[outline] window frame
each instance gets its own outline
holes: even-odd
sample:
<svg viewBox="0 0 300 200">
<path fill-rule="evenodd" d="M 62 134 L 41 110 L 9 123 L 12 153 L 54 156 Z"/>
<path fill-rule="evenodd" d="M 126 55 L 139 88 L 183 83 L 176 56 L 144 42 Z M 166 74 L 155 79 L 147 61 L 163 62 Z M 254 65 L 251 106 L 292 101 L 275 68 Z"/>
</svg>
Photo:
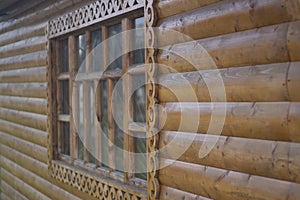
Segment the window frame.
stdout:
<svg viewBox="0 0 300 200">
<path fill-rule="evenodd" d="M 96 171 L 86 170 L 80 165 L 71 165 L 75 163 L 73 159 L 64 158 L 57 160 L 59 156 L 58 147 L 58 137 L 55 132 L 57 129 L 57 121 L 67 121 L 72 124 L 72 108 L 70 108 L 70 117 L 60 116 L 52 111 L 57 109 L 58 104 L 55 98 L 57 94 L 57 81 L 53 80 L 57 73 L 57 68 L 54 67 L 52 58 L 57 58 L 57 39 L 65 37 L 69 39 L 69 50 L 74 51 L 75 38 L 74 33 L 78 34 L 88 27 L 90 33 L 103 23 L 107 26 L 111 23 L 114 23 L 113 18 L 121 16 L 128 20 L 128 16 L 132 17 L 132 13 L 144 8 L 145 14 L 155 16 L 145 9 L 153 6 L 147 0 L 130 0 L 123 3 L 129 6 L 120 7 L 119 11 L 109 11 L 107 16 L 103 16 L 90 20 L 92 14 L 90 14 L 91 10 L 96 10 L 98 5 L 106 4 L 105 1 L 98 1 L 53 20 L 48 21 L 47 32 L 48 41 L 47 46 L 48 53 L 47 60 L 48 64 L 47 73 L 48 87 L 47 96 L 48 102 L 47 106 L 48 114 L 48 166 L 50 175 L 55 179 L 70 185 L 97 198 L 110 197 L 119 197 L 131 199 L 145 199 L 149 196 L 149 192 L 153 192 L 154 186 L 156 198 L 158 194 L 157 186 L 148 185 L 153 182 L 156 171 L 150 171 L 147 176 L 148 191 L 143 188 L 125 184 L 113 179 L 108 178 L 100 173 L 94 173 Z M 133 121 L 127 128 L 133 131 L 148 131 L 145 127 L 141 127 Z M 73 67 L 69 72 L 69 77 L 65 74 L 61 74 L 61 79 L 71 79 L 75 72 Z M 147 154 L 149 153 L 149 149 L 153 149 L 153 147 L 149 147 L 149 141 L 155 139 L 155 136 L 148 138 L 146 144 Z M 68 25 L 68 18 L 73 19 L 73 23 L 78 20 L 78 25 Z M 142 71 L 139 69 L 130 69 L 131 73 L 139 73 Z M 82 13 L 83 19 L 78 19 L 78 13 Z M 149 157 L 147 156 L 147 169 L 149 166 Z M 145 16 L 145 20 L 152 20 L 146 16 Z M 76 64 L 71 62 L 69 66 Z M 70 147 L 70 155 L 73 150 Z M 73 87 L 71 82 L 69 88 Z M 106 10 L 110 7 L 106 5 Z M 70 89 L 70 98 L 72 89 Z M 71 130 L 69 135 L 73 134 Z M 71 60 L 76 58 L 70 58 Z M 72 128 L 70 123 L 70 129 Z M 111 1 L 106 1 L 108 3 Z M 147 95 L 147 87 L 146 92 Z"/>
</svg>

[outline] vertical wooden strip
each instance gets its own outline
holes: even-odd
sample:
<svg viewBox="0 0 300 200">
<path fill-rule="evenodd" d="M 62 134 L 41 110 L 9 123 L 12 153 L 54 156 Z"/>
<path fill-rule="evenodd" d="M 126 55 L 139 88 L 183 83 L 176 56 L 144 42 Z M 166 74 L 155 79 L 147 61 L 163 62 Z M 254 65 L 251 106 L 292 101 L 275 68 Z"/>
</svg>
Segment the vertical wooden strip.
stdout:
<svg viewBox="0 0 300 200">
<path fill-rule="evenodd" d="M 129 95 L 131 90 L 132 90 L 132 86 L 129 75 L 125 73 L 127 72 L 129 67 L 132 63 L 132 59 L 129 52 L 131 45 L 131 40 L 130 33 L 126 30 L 130 30 L 132 27 L 132 22 L 129 18 L 124 18 L 122 21 L 122 31 L 124 32 L 122 36 L 122 45 L 123 49 L 122 62 L 123 84 L 123 120 L 124 142 L 124 163 L 125 181 L 128 181 L 131 177 L 132 179 L 133 175 L 132 171 L 134 168 L 134 159 L 132 154 L 134 151 L 134 139 L 131 135 L 128 129 L 129 122 L 131 121 L 132 115 L 132 103 L 130 99 L 131 99 Z"/>
<path fill-rule="evenodd" d="M 96 163 L 95 161 L 96 167 L 99 167 L 102 160 L 102 144 L 101 146 L 102 140 L 102 134 L 105 134 L 100 131 L 102 131 L 101 127 L 102 109 L 101 111 L 102 105 L 102 98 L 103 98 L 101 94 L 102 89 L 103 91 L 102 84 L 97 80 L 94 81 L 95 95 L 95 103 L 96 117 L 97 117 L 95 120 L 95 149 Z"/>
<path fill-rule="evenodd" d="M 112 111 L 113 107 L 113 95 L 114 83 L 112 79 L 108 79 L 108 99 L 107 97 L 108 103 L 108 133 L 109 145 L 108 143 L 109 149 L 109 163 L 110 171 L 113 171 L 115 168 L 115 147 L 114 142 L 115 144 L 115 124 Z"/>
<path fill-rule="evenodd" d="M 60 62 L 60 56 L 59 58 L 60 52 L 60 45 L 59 40 L 56 40 L 55 43 L 55 50 L 56 54 L 55 59 L 55 65 L 54 74 L 56 85 L 56 100 L 57 104 L 56 115 L 58 117 L 62 108 L 61 107 L 62 98 L 61 95 L 61 88 L 59 83 L 57 79 L 57 75 L 59 74 Z M 57 145 L 58 149 L 57 156 L 56 158 L 60 158 L 60 154 L 62 151 L 62 144 L 61 139 L 62 135 L 61 130 L 61 126 L 59 121 L 57 117 L 57 122 L 56 120 L 57 125 L 56 129 L 57 133 Z"/>
<path fill-rule="evenodd" d="M 84 161 L 85 163 L 89 162 L 89 155 L 90 155 L 87 147 L 90 147 L 90 143 L 91 123 L 91 117 L 90 102 L 91 98 L 90 89 L 90 85 L 91 81 L 87 80 L 86 79 L 83 83 L 83 110 L 84 130 Z M 92 69 L 91 63 L 91 57 L 89 54 L 91 51 L 91 33 L 90 31 L 86 31 L 86 72 L 87 74 L 91 72 L 91 67 Z"/>
<path fill-rule="evenodd" d="M 76 137 L 76 127 L 75 127 L 72 103 L 73 97 L 73 91 L 74 81 L 76 74 L 76 64 L 77 66 L 76 59 L 76 43 L 75 36 L 71 35 L 73 36 L 69 36 L 69 73 L 70 75 L 69 86 L 70 106 L 69 104 L 70 114 L 70 163 L 73 164 L 74 162 L 76 151 L 75 147 Z"/>
</svg>

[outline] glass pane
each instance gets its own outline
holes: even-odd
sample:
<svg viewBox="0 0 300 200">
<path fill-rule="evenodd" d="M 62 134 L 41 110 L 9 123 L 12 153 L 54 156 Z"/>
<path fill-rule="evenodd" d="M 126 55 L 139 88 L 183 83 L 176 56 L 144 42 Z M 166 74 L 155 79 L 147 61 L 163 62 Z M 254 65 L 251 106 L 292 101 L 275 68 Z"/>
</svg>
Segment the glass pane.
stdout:
<svg viewBox="0 0 300 200">
<path fill-rule="evenodd" d="M 118 170 L 119 171 L 123 172 L 124 170 L 124 156 L 123 158 L 124 152 L 123 153 L 124 143 L 124 135 L 122 130 L 123 124 L 123 90 L 122 81 L 117 81 L 117 79 L 114 83 L 113 100 L 112 98 L 113 106 L 113 114 L 116 126 L 115 133 L 115 143 L 113 143 L 117 146 L 116 155 L 116 166 Z"/>
<path fill-rule="evenodd" d="M 82 141 L 79 137 L 78 140 L 78 159 L 80 160 L 84 160 L 84 146 Z"/>
<path fill-rule="evenodd" d="M 60 114 L 69 114 L 69 104 L 70 106 L 69 97 L 69 80 L 62 80 L 64 81 L 59 81 L 60 93 L 60 111 L 59 109 Z"/>
<path fill-rule="evenodd" d="M 141 75 L 137 76 L 133 76 L 132 80 L 133 82 L 133 86 L 134 92 L 132 97 L 133 107 L 133 121 L 137 122 L 141 122 L 145 123 L 146 121 L 146 94 L 145 79 L 145 75 Z"/>
<path fill-rule="evenodd" d="M 89 107 L 90 113 L 90 126 L 89 145 L 88 149 L 90 153 L 89 158 L 89 162 L 94 163 L 95 163 L 95 157 L 94 159 L 95 151 L 95 141 L 96 137 L 95 132 L 95 106 L 94 102 L 95 98 L 94 87 L 94 82 L 92 81 L 90 81 L 90 104 L 89 102 L 90 108 Z"/>
<path fill-rule="evenodd" d="M 70 127 L 68 122 L 60 122 L 61 139 L 61 153 L 66 155 L 70 155 Z"/>
<path fill-rule="evenodd" d="M 69 52 L 68 47 L 68 39 L 64 39 L 64 40 L 59 41 L 59 62 L 60 66 L 59 67 L 59 71 L 60 73 L 64 73 L 69 71 L 69 65 L 68 50 Z"/>
<path fill-rule="evenodd" d="M 83 35 L 79 35 L 77 38 L 78 46 L 77 44 L 78 48 L 77 52 L 78 56 L 77 54 L 77 60 L 79 71 L 80 72 L 85 72 L 85 64 L 84 60 L 85 62 L 86 52 L 86 36 L 85 34 Z"/>
<path fill-rule="evenodd" d="M 102 63 L 102 50 L 101 45 L 99 45 L 102 41 L 102 31 L 103 30 L 99 29 L 98 30 L 91 32 L 92 51 L 92 62 L 93 66 L 92 67 L 92 71 L 97 72 L 103 70 Z"/>
<path fill-rule="evenodd" d="M 116 36 L 112 38 L 114 39 L 109 39 L 108 42 L 108 62 L 111 63 L 108 68 L 109 70 L 116 69 L 122 69 L 122 40 L 121 35 L 115 36 L 116 35 L 120 33 L 122 29 L 121 24 L 115 24 L 117 25 L 109 26 L 108 29 L 108 37 Z"/>
<path fill-rule="evenodd" d="M 136 172 L 135 177 L 140 178 L 146 180 L 147 180 L 147 174 L 146 172 L 147 168 L 146 151 L 146 138 L 135 138 L 135 143 L 136 147 L 135 152 L 139 154 L 136 158 L 135 163 L 136 171 L 142 173 L 137 173 Z M 141 133 L 138 135 L 142 134 L 146 134 L 144 133 Z"/>
<path fill-rule="evenodd" d="M 105 80 L 106 81 L 101 81 L 100 83 L 102 86 L 100 103 L 101 107 L 101 117 L 100 121 L 102 133 L 102 141 L 100 141 L 102 145 L 102 164 L 104 167 L 108 167 L 108 127 L 108 119 L 107 98 L 107 81 Z"/>
<path fill-rule="evenodd" d="M 134 33 L 134 48 L 136 49 L 133 54 L 134 55 L 133 64 L 140 64 L 145 62 L 145 51 L 144 47 L 145 45 L 144 32 L 143 27 L 144 29 L 144 17 L 142 17 L 134 20 L 134 24 L 136 29 Z"/>
</svg>

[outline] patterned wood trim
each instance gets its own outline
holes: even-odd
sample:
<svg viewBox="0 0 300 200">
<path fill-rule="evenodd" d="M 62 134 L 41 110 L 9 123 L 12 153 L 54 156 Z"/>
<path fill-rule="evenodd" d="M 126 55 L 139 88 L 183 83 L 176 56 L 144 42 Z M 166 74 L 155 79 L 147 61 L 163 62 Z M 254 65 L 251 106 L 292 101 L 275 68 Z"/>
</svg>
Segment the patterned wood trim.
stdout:
<svg viewBox="0 0 300 200">
<path fill-rule="evenodd" d="M 74 31 L 94 24 L 108 19 L 114 17 L 139 9 L 144 7 L 144 0 L 97 0 L 96 2 L 92 3 L 72 12 L 55 19 L 48 22 L 48 38 L 52 38 Z"/>
<path fill-rule="evenodd" d="M 109 179 L 106 177 L 100 177 L 100 175 L 96 175 L 88 172 L 85 172 L 76 167 L 72 165 L 70 166 L 66 164 L 59 161 L 52 161 L 51 168 L 51 176 L 59 181 L 69 185 L 98 199 L 103 199 L 126 200 L 142 200 L 146 199 L 147 194 L 146 194 L 145 190 L 139 189 L 135 187 L 131 186 Z"/>
<path fill-rule="evenodd" d="M 155 111 L 157 101 L 156 80 L 157 67 L 156 64 L 155 35 L 153 27 L 155 26 L 157 18 L 153 4 L 154 4 L 155 0 L 146 0 L 145 11 L 146 33 L 145 31 L 146 49 L 146 97 L 146 101 L 147 105 L 146 110 L 146 124 L 147 132 L 146 130 L 147 140 L 146 144 L 147 150 L 147 168 L 148 172 L 147 174 L 148 194 L 147 196 L 149 200 L 153 200 L 158 199 L 159 193 L 159 189 L 158 172 L 159 168 L 158 155 L 158 146 L 159 136 L 156 131 L 157 129 L 157 122 L 156 109 Z"/>
</svg>

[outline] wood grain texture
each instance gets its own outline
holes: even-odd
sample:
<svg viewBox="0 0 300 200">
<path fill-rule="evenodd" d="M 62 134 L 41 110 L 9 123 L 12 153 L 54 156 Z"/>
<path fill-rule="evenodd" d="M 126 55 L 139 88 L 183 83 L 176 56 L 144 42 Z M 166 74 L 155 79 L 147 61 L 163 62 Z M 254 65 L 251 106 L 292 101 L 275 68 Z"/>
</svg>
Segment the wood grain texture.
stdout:
<svg viewBox="0 0 300 200">
<path fill-rule="evenodd" d="M 18 83 L 1 83 L 0 86 L 0 94 L 3 95 L 13 96 L 26 97 L 41 98 L 45 98 L 46 96 L 46 84 L 44 83 L 22 83 L 24 84 Z"/>
<path fill-rule="evenodd" d="M 166 159 L 161 159 L 161 163 L 169 166 L 160 170 L 159 177 L 161 184 L 174 188 L 214 199 L 231 200 L 248 199 L 281 200 L 285 199 L 294 200 L 298 199 L 299 195 L 300 195 L 299 184 L 293 183 L 247 174 L 230 171 L 201 165 L 199 165 Z"/>
<path fill-rule="evenodd" d="M 190 193 L 186 192 L 180 190 L 165 186 L 161 186 L 160 190 L 160 194 L 159 199 L 162 200 L 176 199 L 193 200 L 209 200 L 209 198 L 204 197 Z"/>
<path fill-rule="evenodd" d="M 295 54 L 298 43 L 294 41 L 293 46 L 287 45 L 288 41 L 292 40 L 292 35 L 288 35 L 289 27 L 293 26 L 296 32 L 300 26 L 296 26 L 297 22 L 290 22 L 292 23 L 287 23 L 276 25 L 235 33 L 199 40 L 192 42 L 187 42 L 164 47 L 158 54 L 158 63 L 168 67 L 160 67 L 166 71 L 174 70 L 178 72 L 185 72 L 199 70 L 245 66 L 268 64 L 293 61 L 298 61 L 297 57 L 288 56 Z"/>
<path fill-rule="evenodd" d="M 177 15 L 161 20 L 158 23 L 161 33 L 158 38 L 158 43 L 163 46 L 170 44 L 179 43 L 182 38 L 178 37 L 173 37 L 168 30 L 173 30 L 185 34 L 189 37 L 194 40 L 232 33 L 266 26 L 288 22 L 300 19 L 300 13 L 299 15 L 300 5 L 300 0 L 225 0 L 208 6 L 198 8 L 188 12 L 182 12 Z M 181 9 L 183 7 L 175 6 L 169 9 Z M 292 5 L 295 9 L 289 9 Z M 204 28 L 198 28 L 200 27 L 206 27 Z"/>
<path fill-rule="evenodd" d="M 169 159 L 177 159 L 184 162 L 197 164 L 219 168 L 250 174 L 293 182 L 300 183 L 300 165 L 299 156 L 295 153 L 300 151 L 300 147 L 299 143 L 280 142 L 245 138 L 230 137 L 211 135 L 189 133 L 165 131 L 160 134 L 160 141 L 161 157 Z M 203 145 L 208 145 L 207 140 L 218 137 L 217 143 L 214 146 L 212 150 L 206 157 L 202 158 L 198 156 L 200 150 Z M 295 152 L 292 155 L 291 152 Z"/>
<path fill-rule="evenodd" d="M 3 193 L 4 193 L 11 198 L 15 200 L 30 200 L 27 198 L 23 195 L 17 191 L 11 186 L 13 185 L 10 185 L 3 180 L 1 180 L 1 186 Z"/>
<path fill-rule="evenodd" d="M 46 82 L 46 67 L 39 67 L 37 68 L 20 69 L 18 70 L 5 71 L 1 72 L 0 77 L 0 83 L 11 83 L 38 82 Z"/>
<path fill-rule="evenodd" d="M 160 107 L 160 127 L 164 130 L 206 133 L 210 130 L 214 130 L 214 127 L 219 126 L 223 127 L 221 135 L 251 138 L 299 142 L 300 141 L 299 126 L 300 119 L 298 114 L 300 105 L 299 103 L 280 102 L 276 103 L 261 103 L 257 102 L 231 103 L 184 103 L 166 103 Z M 224 126 L 221 125 L 224 119 Z M 219 134 L 215 133 L 211 132 L 211 134 Z"/>
</svg>

